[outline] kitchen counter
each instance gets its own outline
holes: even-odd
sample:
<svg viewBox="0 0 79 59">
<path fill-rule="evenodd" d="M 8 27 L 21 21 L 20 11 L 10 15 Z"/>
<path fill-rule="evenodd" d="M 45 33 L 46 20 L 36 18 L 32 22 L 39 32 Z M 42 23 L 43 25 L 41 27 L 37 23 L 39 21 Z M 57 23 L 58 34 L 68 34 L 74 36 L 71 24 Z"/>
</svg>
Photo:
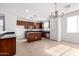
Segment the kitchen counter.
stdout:
<svg viewBox="0 0 79 59">
<path fill-rule="evenodd" d="M 0 32 L 0 56 L 11 56 L 16 54 L 16 39 L 15 32 L 10 32 L 4 31 L 6 32 Z"/>
<path fill-rule="evenodd" d="M 26 40 L 27 38 L 27 42 L 31 42 L 41 40 L 42 36 L 41 38 L 41 32 L 28 32 L 27 35 Z"/>
<path fill-rule="evenodd" d="M 7 31 L 0 31 L 0 35 L 5 34 L 15 34 L 15 32 Z"/>
<path fill-rule="evenodd" d="M 48 29 L 25 29 L 26 32 L 41 32 L 45 31 L 46 32 L 50 32 L 50 30 Z"/>
<path fill-rule="evenodd" d="M 0 39 L 11 38 L 17 37 L 14 35 L 16 34 L 6 34 L 8 35 L 4 35 L 0 37 Z"/>
<path fill-rule="evenodd" d="M 41 33 L 41 37 L 44 37 L 49 39 L 50 35 L 49 37 L 50 33 L 49 35 L 50 31 L 49 29 L 25 29 L 25 38 L 27 39 L 28 34 L 31 33 L 36 33 L 40 32 Z"/>
<path fill-rule="evenodd" d="M 0 39 L 11 38 L 12 38 L 16 37 L 15 32 L 11 32 L 3 31 L 4 32 L 0 32 Z"/>
<path fill-rule="evenodd" d="M 8 31 L 0 31 L 0 35 L 1 35 L 7 32 Z"/>
</svg>

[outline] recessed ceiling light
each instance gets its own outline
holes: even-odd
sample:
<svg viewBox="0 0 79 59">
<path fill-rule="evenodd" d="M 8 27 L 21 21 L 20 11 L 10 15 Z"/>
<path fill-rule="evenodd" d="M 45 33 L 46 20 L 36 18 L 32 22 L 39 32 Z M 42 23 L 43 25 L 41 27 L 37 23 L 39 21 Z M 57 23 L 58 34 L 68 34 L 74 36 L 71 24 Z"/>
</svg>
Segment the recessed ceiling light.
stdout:
<svg viewBox="0 0 79 59">
<path fill-rule="evenodd" d="M 29 12 L 28 8 L 27 10 L 26 8 L 25 12 Z"/>
</svg>

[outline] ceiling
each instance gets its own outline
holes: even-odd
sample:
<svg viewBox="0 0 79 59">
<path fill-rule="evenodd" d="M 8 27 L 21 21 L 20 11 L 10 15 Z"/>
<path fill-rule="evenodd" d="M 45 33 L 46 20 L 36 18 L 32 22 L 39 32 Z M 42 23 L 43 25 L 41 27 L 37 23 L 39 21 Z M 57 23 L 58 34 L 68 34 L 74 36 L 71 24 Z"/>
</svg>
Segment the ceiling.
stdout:
<svg viewBox="0 0 79 59">
<path fill-rule="evenodd" d="M 17 16 L 17 18 L 23 17 L 28 18 L 33 18 L 33 16 L 38 18 L 39 19 L 45 19 L 50 15 L 51 9 L 54 13 L 54 4 L 52 3 L 0 3 L 0 11 L 1 11 L 5 12 L 10 13 Z M 57 6 L 57 8 L 60 12 L 61 14 L 61 9 L 64 13 L 68 13 L 74 11 L 79 10 L 79 4 L 77 3 L 58 3 Z M 68 5 L 70 5 L 69 9 L 68 7 L 67 9 Z"/>
</svg>

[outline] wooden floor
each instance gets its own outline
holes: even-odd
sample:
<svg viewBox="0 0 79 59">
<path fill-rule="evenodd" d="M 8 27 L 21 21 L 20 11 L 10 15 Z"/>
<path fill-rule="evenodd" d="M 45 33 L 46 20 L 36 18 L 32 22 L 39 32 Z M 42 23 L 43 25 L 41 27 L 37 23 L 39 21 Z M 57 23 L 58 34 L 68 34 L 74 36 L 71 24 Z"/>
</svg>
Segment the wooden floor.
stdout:
<svg viewBox="0 0 79 59">
<path fill-rule="evenodd" d="M 26 42 L 26 40 L 18 40 L 17 42 L 16 51 L 16 55 L 14 56 L 79 56 L 79 44 L 72 43 L 68 42 L 57 42 L 52 40 L 46 39 L 44 39 L 42 40 L 29 43 Z"/>
</svg>

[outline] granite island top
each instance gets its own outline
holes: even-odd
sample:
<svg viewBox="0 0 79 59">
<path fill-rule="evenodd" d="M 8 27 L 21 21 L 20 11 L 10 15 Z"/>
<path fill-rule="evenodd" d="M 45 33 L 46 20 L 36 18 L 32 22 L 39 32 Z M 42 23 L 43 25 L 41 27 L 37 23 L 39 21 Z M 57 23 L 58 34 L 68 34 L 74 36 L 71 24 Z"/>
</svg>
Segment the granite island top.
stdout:
<svg viewBox="0 0 79 59">
<path fill-rule="evenodd" d="M 12 38 L 16 37 L 15 32 L 13 32 L 4 31 L 0 32 L 0 39 L 11 38 Z"/>
<path fill-rule="evenodd" d="M 0 31 L 0 35 L 1 35 L 7 32 L 8 31 Z"/>
<path fill-rule="evenodd" d="M 48 29 L 25 29 L 26 32 L 50 32 L 50 30 Z"/>
</svg>

